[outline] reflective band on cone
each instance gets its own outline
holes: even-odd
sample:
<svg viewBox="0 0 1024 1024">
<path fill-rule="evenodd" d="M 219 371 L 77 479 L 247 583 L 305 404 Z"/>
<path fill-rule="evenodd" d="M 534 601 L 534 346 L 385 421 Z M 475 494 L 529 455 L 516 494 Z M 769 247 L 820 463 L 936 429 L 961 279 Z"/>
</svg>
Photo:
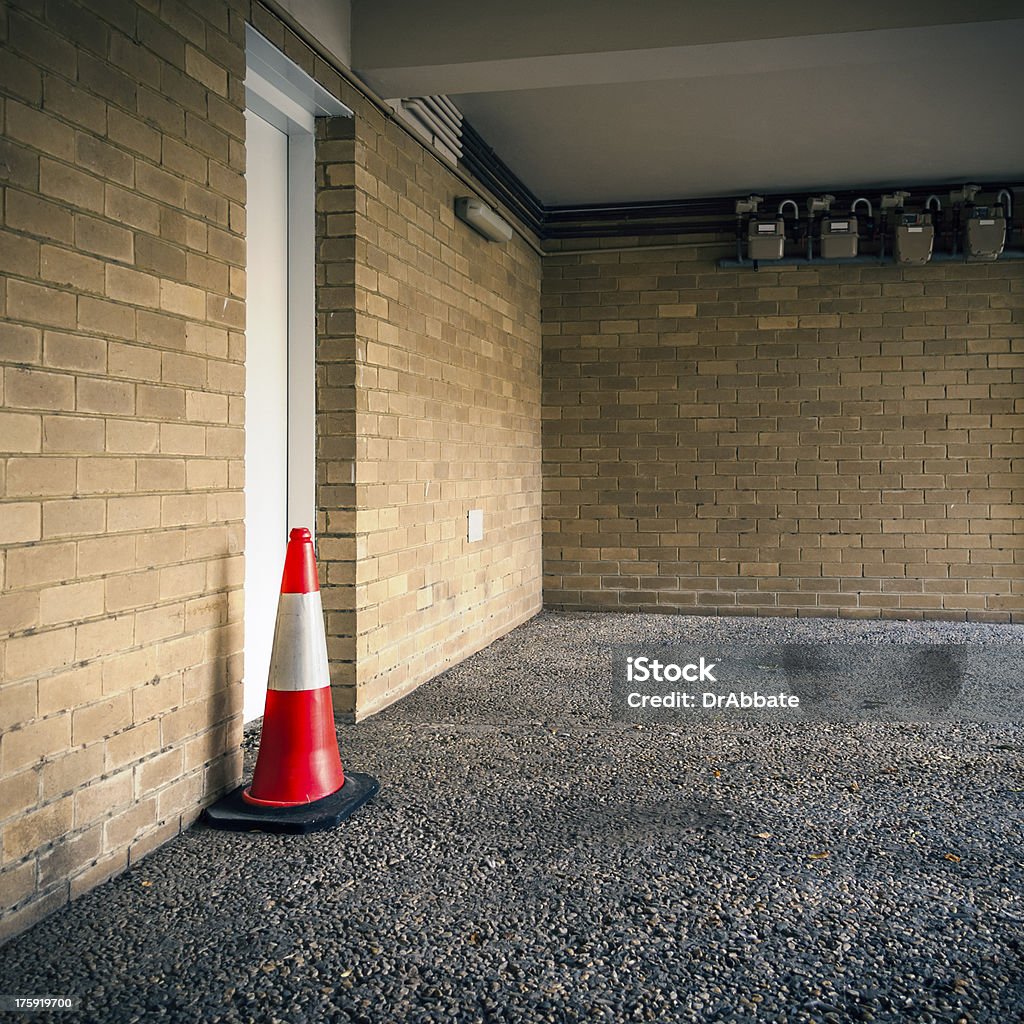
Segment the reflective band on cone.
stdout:
<svg viewBox="0 0 1024 1024">
<path fill-rule="evenodd" d="M 340 790 L 345 782 L 335 731 L 322 607 L 311 535 L 308 529 L 292 529 L 287 550 L 271 660 L 261 740 L 252 785 L 241 794 L 244 802 L 265 807 L 293 807 L 320 800 Z"/>
</svg>

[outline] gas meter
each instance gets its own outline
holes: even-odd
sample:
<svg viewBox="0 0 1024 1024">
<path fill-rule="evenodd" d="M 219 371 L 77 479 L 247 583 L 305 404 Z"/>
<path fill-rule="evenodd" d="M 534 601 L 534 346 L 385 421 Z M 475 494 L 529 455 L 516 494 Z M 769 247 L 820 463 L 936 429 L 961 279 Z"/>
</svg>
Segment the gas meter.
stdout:
<svg viewBox="0 0 1024 1024">
<path fill-rule="evenodd" d="M 934 237 L 934 229 L 930 214 L 926 213 L 909 213 L 901 211 L 895 228 L 895 255 L 897 262 L 904 264 L 921 265 L 925 264 L 931 259 Z"/>
<path fill-rule="evenodd" d="M 1006 236 L 1006 223 L 1003 207 L 998 205 L 993 207 L 975 206 L 969 208 L 964 233 L 964 248 L 969 260 L 996 260 L 1003 250 Z"/>
<path fill-rule="evenodd" d="M 815 216 L 820 215 L 818 232 L 820 240 L 820 256 L 825 259 L 850 258 L 857 256 L 858 236 L 858 227 L 856 218 L 853 212 L 845 218 L 832 215 L 831 208 L 836 196 L 829 194 L 822 196 L 809 198 L 807 203 L 809 220 L 808 231 L 808 259 L 812 258 L 812 240 Z"/>
<path fill-rule="evenodd" d="M 856 217 L 852 215 L 844 218 L 829 216 L 822 219 L 820 231 L 820 253 L 823 258 L 830 259 L 856 257 L 858 250 L 858 227 Z"/>
<path fill-rule="evenodd" d="M 782 217 L 769 220 L 758 220 L 755 216 L 751 216 L 747 227 L 747 245 L 748 257 L 752 260 L 777 260 L 783 257 L 785 238 L 785 223 Z"/>
</svg>

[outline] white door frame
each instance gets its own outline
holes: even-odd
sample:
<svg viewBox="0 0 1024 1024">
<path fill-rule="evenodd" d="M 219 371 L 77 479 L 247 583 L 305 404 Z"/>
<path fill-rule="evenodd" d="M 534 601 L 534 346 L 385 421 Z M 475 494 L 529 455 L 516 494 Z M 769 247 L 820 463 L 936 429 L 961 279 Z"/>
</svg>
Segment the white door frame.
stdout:
<svg viewBox="0 0 1024 1024">
<path fill-rule="evenodd" d="M 287 135 L 287 243 L 286 264 L 287 339 L 281 339 L 287 351 L 287 468 L 286 527 L 308 527 L 315 535 L 316 489 L 316 456 L 315 179 L 315 118 L 319 116 L 349 116 L 353 113 L 314 81 L 248 24 L 246 28 L 246 109 Z M 256 657 L 270 652 L 255 651 L 246 636 L 244 717 L 248 720 L 261 714 L 267 679 L 255 677 L 265 672 L 265 665 L 255 666 Z M 252 561 L 268 554 L 250 549 L 246 543 L 247 581 Z M 247 407 L 246 417 L 259 416 L 259 411 Z M 250 224 L 259 212 L 247 208 Z M 268 601 L 277 599 L 276 593 L 266 595 Z M 281 552 L 287 538 L 281 537 Z"/>
<path fill-rule="evenodd" d="M 321 116 L 352 116 L 352 112 L 250 26 L 246 25 L 247 74 L 245 82 L 247 107 L 288 136 L 288 484 L 287 513 L 289 526 L 307 526 L 315 536 L 316 485 L 315 372 L 315 118 Z"/>
</svg>

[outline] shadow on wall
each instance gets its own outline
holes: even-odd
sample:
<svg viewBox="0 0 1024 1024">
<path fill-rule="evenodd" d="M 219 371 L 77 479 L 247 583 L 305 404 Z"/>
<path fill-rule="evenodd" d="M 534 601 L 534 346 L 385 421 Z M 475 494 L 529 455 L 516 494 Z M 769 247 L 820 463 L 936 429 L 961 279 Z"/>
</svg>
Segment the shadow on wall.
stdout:
<svg viewBox="0 0 1024 1024">
<path fill-rule="evenodd" d="M 208 635 L 210 648 L 205 669 L 209 674 L 207 681 L 207 728 L 196 741 L 198 748 L 191 763 L 205 765 L 203 791 L 206 802 L 237 786 L 242 774 L 242 755 L 241 751 L 243 712 L 242 650 L 231 650 L 237 646 L 233 638 L 243 630 L 241 587 L 232 587 L 227 575 L 231 551 L 225 550 L 222 558 L 215 559 L 210 570 L 208 594 L 216 600 L 217 619 Z"/>
</svg>

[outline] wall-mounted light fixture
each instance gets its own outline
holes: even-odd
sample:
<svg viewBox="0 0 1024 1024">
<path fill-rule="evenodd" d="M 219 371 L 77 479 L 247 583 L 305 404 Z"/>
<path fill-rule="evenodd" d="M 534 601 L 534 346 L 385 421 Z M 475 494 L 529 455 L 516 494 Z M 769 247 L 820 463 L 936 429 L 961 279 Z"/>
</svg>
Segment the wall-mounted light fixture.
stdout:
<svg viewBox="0 0 1024 1024">
<path fill-rule="evenodd" d="M 458 197 L 455 201 L 455 214 L 489 241 L 506 242 L 512 238 L 512 226 L 480 199 L 473 197 Z"/>
</svg>

